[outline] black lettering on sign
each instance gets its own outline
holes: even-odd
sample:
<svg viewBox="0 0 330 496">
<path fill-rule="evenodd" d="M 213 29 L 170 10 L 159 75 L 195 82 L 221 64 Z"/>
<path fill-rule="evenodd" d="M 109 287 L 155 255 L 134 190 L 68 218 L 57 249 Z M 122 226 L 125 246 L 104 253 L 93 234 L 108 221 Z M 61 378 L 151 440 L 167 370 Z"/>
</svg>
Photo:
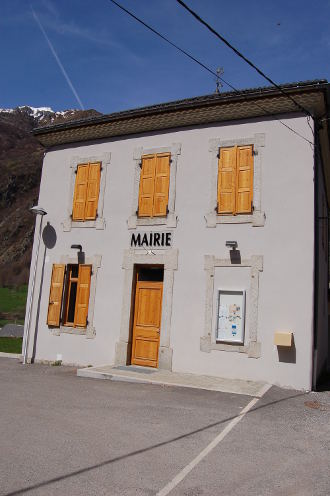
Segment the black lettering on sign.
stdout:
<svg viewBox="0 0 330 496">
<path fill-rule="evenodd" d="M 130 243 L 131 247 L 146 248 L 164 248 L 172 246 L 172 232 L 165 231 L 163 232 L 155 232 L 149 231 L 147 232 L 136 232 L 131 234 L 131 238 Z"/>
<path fill-rule="evenodd" d="M 141 236 L 139 232 L 136 236 L 135 233 L 133 233 L 131 237 L 131 246 L 140 246 L 141 244 Z"/>
<path fill-rule="evenodd" d="M 141 246 L 149 246 L 148 244 L 148 240 L 146 232 L 143 236 L 142 243 L 141 241 Z"/>
<path fill-rule="evenodd" d="M 160 242 L 159 241 L 160 237 L 160 233 L 154 233 L 154 246 L 160 246 Z"/>
</svg>

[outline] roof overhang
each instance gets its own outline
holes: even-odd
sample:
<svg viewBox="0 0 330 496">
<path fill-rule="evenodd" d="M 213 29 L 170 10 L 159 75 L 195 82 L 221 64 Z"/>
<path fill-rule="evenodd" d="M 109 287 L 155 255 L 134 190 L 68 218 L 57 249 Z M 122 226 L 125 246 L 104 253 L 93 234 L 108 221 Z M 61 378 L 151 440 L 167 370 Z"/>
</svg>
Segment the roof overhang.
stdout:
<svg viewBox="0 0 330 496">
<path fill-rule="evenodd" d="M 297 106 L 278 89 L 271 87 L 210 95 L 162 104 L 74 121 L 59 124 L 35 129 L 34 134 L 41 144 L 48 147 L 84 141 L 88 141 L 188 126 L 243 119 L 271 116 L 295 112 L 299 112 Z M 291 96 L 314 116 L 319 117 L 326 113 L 327 105 L 325 94 L 329 85 L 326 80 L 289 84 L 281 87 L 286 94 Z"/>
</svg>

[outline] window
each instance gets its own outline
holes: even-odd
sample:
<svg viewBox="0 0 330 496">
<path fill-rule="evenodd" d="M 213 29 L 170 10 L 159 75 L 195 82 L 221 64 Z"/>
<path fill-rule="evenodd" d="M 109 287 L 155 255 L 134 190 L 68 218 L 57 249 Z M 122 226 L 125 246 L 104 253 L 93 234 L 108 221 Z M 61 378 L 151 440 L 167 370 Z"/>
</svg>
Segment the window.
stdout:
<svg viewBox="0 0 330 496">
<path fill-rule="evenodd" d="M 134 229 L 140 226 L 154 226 L 163 225 L 169 228 L 173 228 L 177 227 L 177 219 L 175 200 L 176 196 L 176 173 L 181 152 L 181 143 L 172 143 L 172 145 L 152 148 L 139 147 L 135 148 L 133 153 L 134 167 L 134 177 L 131 214 L 127 220 L 128 229 Z"/>
<path fill-rule="evenodd" d="M 261 227 L 265 225 L 266 217 L 265 213 L 262 209 L 262 170 L 264 159 L 264 150 L 266 138 L 265 133 L 257 133 L 251 136 L 243 137 L 236 136 L 228 139 L 216 138 L 209 139 L 210 165 L 210 183 L 209 208 L 205 216 L 207 228 L 214 228 L 222 224 L 238 224 L 249 223 L 254 227 Z"/>
<path fill-rule="evenodd" d="M 95 220 L 97 216 L 98 203 L 100 187 L 101 167 L 101 162 L 90 163 L 80 164 L 77 166 L 74 193 L 72 215 L 72 221 L 78 221 Z"/>
<path fill-rule="evenodd" d="M 65 326 L 77 328 L 87 328 L 87 323 L 91 278 L 92 270 L 92 266 L 83 264 L 53 264 L 50 291 L 47 324 L 53 327 L 59 327 L 61 322 Z"/>
<path fill-rule="evenodd" d="M 217 212 L 220 215 L 228 215 L 246 214 L 251 213 L 253 209 L 253 145 L 225 147 L 219 149 L 218 172 Z"/>
<path fill-rule="evenodd" d="M 155 154 L 142 156 L 139 192 L 138 208 L 137 217 L 165 217 L 168 212 L 169 184 L 170 180 L 170 153 L 161 153 L 159 154 Z"/>
<path fill-rule="evenodd" d="M 94 228 L 98 230 L 105 230 L 105 219 L 103 214 L 106 182 L 107 178 L 107 171 L 110 166 L 111 156 L 111 152 L 106 152 L 92 156 L 72 156 L 70 160 L 70 166 L 68 190 L 68 200 L 65 210 L 65 217 L 62 222 L 63 231 L 68 232 L 76 228 Z"/>
</svg>

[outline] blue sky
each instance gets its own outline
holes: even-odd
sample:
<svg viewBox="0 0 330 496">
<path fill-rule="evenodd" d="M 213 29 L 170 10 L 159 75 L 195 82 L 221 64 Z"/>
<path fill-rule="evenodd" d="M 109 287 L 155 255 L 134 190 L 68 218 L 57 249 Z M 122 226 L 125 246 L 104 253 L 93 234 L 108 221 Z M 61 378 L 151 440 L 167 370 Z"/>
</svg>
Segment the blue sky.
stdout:
<svg viewBox="0 0 330 496">
<path fill-rule="evenodd" d="M 216 89 L 213 76 L 188 59 L 130 18 L 107 0 L 0 0 L 0 53 L 1 59 L 0 108 L 9 108 L 21 105 L 46 106 L 58 110 L 80 107 L 57 63 L 31 10 L 32 6 L 85 108 L 94 108 L 105 113 L 156 103 L 211 93 Z M 186 0 L 189 5 L 272 78 L 279 83 L 318 78 L 330 78 L 330 0 L 230 0 Z M 268 85 L 264 80 L 187 13 L 175 0 L 117 0 L 122 4 L 214 70 L 219 66 L 224 67 L 224 78 L 237 88 L 244 88 Z"/>
</svg>

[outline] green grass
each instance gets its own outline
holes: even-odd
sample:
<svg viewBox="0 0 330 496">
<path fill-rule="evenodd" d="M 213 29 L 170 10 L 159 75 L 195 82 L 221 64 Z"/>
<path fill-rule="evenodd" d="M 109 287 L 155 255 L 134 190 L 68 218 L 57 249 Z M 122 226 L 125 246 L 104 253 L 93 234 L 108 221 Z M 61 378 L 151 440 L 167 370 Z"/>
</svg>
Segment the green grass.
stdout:
<svg viewBox="0 0 330 496">
<path fill-rule="evenodd" d="M 24 324 L 25 309 L 27 293 L 27 284 L 18 288 L 14 288 L 0 287 L 0 327 L 2 327 L 8 323 Z"/>
<path fill-rule="evenodd" d="M 0 337 L 0 352 L 10 353 L 21 354 L 22 348 L 22 344 L 23 338 L 4 337 Z"/>
</svg>

